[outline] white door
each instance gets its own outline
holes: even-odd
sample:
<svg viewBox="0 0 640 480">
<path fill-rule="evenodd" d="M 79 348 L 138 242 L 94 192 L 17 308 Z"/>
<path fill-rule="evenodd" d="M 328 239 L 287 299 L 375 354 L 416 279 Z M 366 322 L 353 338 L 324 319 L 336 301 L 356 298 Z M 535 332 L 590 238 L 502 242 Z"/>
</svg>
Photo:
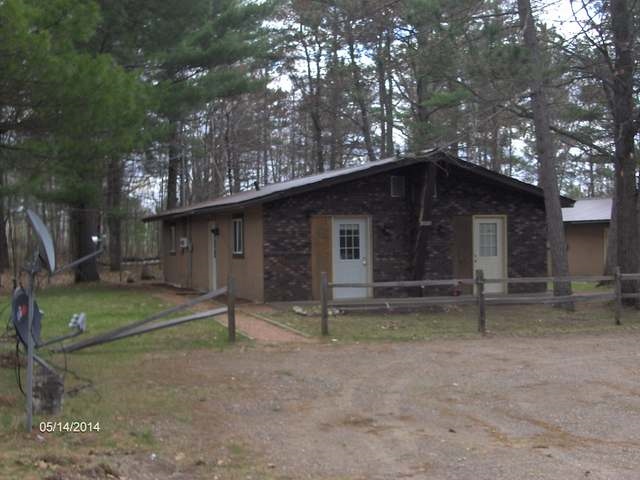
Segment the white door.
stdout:
<svg viewBox="0 0 640 480">
<path fill-rule="evenodd" d="M 218 229 L 216 224 L 210 224 L 210 267 L 209 265 L 210 272 L 210 290 L 212 291 L 217 289 L 217 256 Z"/>
<path fill-rule="evenodd" d="M 473 239 L 474 259 L 474 277 L 476 270 L 483 270 L 484 277 L 488 279 L 495 278 L 504 278 L 506 275 L 505 226 L 504 217 L 474 217 Z M 496 283 L 485 284 L 485 293 L 505 293 L 505 284 Z"/>
<path fill-rule="evenodd" d="M 334 218 L 333 223 L 333 283 L 367 283 L 369 276 L 369 246 L 368 223 L 365 218 Z M 333 288 L 333 298 L 358 298 L 367 297 L 368 288 Z"/>
</svg>

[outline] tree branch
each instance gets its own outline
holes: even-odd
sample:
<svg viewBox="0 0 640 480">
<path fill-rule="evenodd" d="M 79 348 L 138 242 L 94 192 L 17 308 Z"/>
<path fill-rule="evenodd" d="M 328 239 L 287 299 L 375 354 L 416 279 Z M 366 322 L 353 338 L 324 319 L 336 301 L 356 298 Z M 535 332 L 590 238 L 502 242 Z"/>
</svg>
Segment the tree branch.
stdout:
<svg viewBox="0 0 640 480">
<path fill-rule="evenodd" d="M 613 154 L 608 150 L 594 143 L 581 135 L 567 130 L 556 125 L 550 124 L 549 127 L 553 132 L 582 144 L 596 151 L 602 155 L 608 158 L 613 162 Z M 499 104 L 497 106 L 502 109 L 523 118 L 532 119 L 533 117 L 532 113 L 525 109 L 520 107 L 517 108 Z"/>
</svg>

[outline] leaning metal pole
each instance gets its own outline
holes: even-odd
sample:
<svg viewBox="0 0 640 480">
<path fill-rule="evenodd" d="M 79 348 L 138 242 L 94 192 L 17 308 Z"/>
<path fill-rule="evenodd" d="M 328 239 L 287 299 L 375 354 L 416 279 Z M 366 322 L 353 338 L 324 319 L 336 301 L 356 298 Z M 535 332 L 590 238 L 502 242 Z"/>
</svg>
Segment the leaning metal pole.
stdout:
<svg viewBox="0 0 640 480">
<path fill-rule="evenodd" d="M 33 377 L 34 355 L 34 341 L 32 332 L 32 328 L 34 316 L 34 281 L 36 273 L 37 257 L 29 267 L 28 275 L 29 279 L 28 293 L 29 303 L 28 308 L 27 341 L 27 360 L 26 411 L 26 426 L 27 432 L 31 433 L 33 424 Z"/>
<path fill-rule="evenodd" d="M 152 315 L 144 319 L 125 325 L 114 330 L 97 335 L 94 337 L 79 341 L 73 344 L 65 346 L 56 351 L 63 351 L 68 353 L 91 346 L 110 341 L 113 338 L 159 319 L 189 308 L 226 293 L 227 289 L 224 287 L 219 289 L 211 291 L 187 302 Z"/>
<path fill-rule="evenodd" d="M 74 268 L 88 260 L 89 260 L 100 255 L 104 252 L 104 248 L 100 248 L 100 249 L 92 253 L 78 259 L 62 267 L 58 268 L 55 272 L 51 273 L 51 277 L 58 274 L 70 269 Z"/>
</svg>

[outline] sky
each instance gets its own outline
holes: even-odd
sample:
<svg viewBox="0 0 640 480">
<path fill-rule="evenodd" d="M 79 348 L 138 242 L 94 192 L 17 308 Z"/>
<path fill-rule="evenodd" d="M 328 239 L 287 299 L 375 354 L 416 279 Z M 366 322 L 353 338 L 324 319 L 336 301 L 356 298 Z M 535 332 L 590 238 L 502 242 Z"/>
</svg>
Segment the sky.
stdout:
<svg viewBox="0 0 640 480">
<path fill-rule="evenodd" d="M 579 4 L 570 0 L 546 0 L 539 3 L 547 5 L 542 8 L 541 17 L 549 27 L 551 25 L 566 35 L 573 35 L 579 32 L 579 28 L 574 18 L 572 7 L 572 2 L 578 18 L 580 18 Z"/>
</svg>

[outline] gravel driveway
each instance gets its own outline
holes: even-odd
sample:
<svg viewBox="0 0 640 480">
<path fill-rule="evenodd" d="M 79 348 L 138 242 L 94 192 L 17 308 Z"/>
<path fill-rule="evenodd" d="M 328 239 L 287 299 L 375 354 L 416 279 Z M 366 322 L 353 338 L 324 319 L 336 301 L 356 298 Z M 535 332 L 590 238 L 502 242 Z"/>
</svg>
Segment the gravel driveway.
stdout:
<svg viewBox="0 0 640 480">
<path fill-rule="evenodd" d="M 203 351 L 201 358 L 190 358 L 180 367 L 190 377 L 219 385 L 216 395 L 203 401 L 198 411 L 207 434 L 243 443 L 269 464 L 275 477 L 297 479 L 505 479 L 640 479 L 640 336 L 636 331 L 603 335 L 565 335 L 554 338 L 496 338 L 367 345 L 310 345 L 229 351 L 219 355 Z M 213 428 L 205 419 L 215 413 L 222 419 Z M 198 435 L 197 424 L 191 434 Z"/>
</svg>

